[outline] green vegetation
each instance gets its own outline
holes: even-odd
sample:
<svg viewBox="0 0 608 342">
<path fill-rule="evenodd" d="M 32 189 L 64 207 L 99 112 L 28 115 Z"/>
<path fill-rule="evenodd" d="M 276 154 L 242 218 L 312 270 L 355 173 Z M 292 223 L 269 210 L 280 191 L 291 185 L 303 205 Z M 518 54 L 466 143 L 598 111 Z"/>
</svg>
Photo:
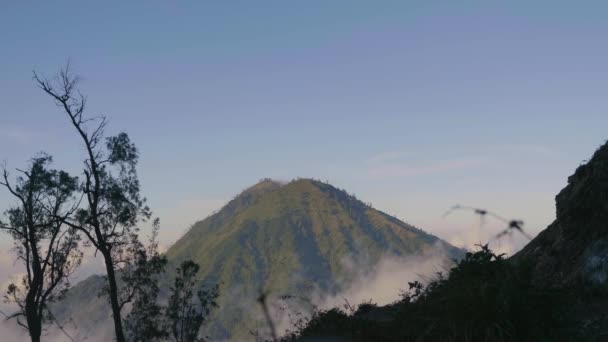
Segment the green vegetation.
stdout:
<svg viewBox="0 0 608 342">
<path fill-rule="evenodd" d="M 209 290 L 200 289 L 196 292 L 197 286 L 195 277 L 199 270 L 199 266 L 194 262 L 187 260 L 182 263 L 180 267 L 176 270 L 176 276 L 167 307 L 166 314 L 169 321 L 168 327 L 173 341 L 178 342 L 201 342 L 207 340 L 199 337 L 200 330 L 212 309 L 217 307 L 216 300 L 219 294 L 219 288 L 217 285 Z M 195 290 L 198 302 L 194 302 Z"/>
<path fill-rule="evenodd" d="M 4 170 L 1 185 L 13 196 L 17 204 L 5 212 L 9 220 L 7 224 L 0 222 L 0 230 L 9 233 L 13 241 L 17 261 L 26 269 L 27 273 L 21 277 L 20 281 L 9 284 L 7 292 L 4 297 L 5 302 L 15 303 L 18 309 L 6 318 L 15 319 L 18 325 L 28 330 L 32 342 L 40 342 L 44 324 L 48 324 L 52 319 L 52 313 L 49 309 L 49 304 L 62 297 L 69 287 L 69 277 L 80 264 L 82 255 L 78 248 L 80 237 L 58 218 L 68 216 L 77 208 L 73 204 L 73 195 L 77 188 L 78 180 L 61 171 L 47 169 L 53 158 L 43 154 L 34 158 L 26 171 L 20 171 L 21 175 L 13 182 L 9 181 L 8 170 Z"/>
</svg>

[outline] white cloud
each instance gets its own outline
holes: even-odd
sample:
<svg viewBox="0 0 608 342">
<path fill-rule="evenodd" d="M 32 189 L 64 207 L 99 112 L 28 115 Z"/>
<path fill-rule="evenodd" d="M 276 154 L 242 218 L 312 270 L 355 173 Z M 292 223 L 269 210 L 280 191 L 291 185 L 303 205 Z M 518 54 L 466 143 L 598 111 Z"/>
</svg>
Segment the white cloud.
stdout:
<svg viewBox="0 0 608 342">
<path fill-rule="evenodd" d="M 379 153 L 371 157 L 366 161 L 369 163 L 374 164 L 394 161 L 402 159 L 407 156 L 411 155 L 411 152 L 407 151 L 399 150 L 393 150 L 391 151 L 387 151 Z"/>
<path fill-rule="evenodd" d="M 448 268 L 448 260 L 445 254 L 439 247 L 431 253 L 419 256 L 400 257 L 388 255 L 381 258 L 377 264 L 372 267 L 362 267 L 354 263 L 351 270 L 355 275 L 354 279 L 343 286 L 344 290 L 334 295 L 320 296 L 314 299 L 318 308 L 325 309 L 342 306 L 346 299 L 353 306 L 369 301 L 382 305 L 389 304 L 399 299 L 402 292 L 407 289 L 408 283 L 415 280 L 424 281 L 429 280 L 438 272 L 445 272 Z"/>
<path fill-rule="evenodd" d="M 0 335 L 3 341 L 12 341 L 16 342 L 21 341 L 28 341 L 30 340 L 29 336 L 24 328 L 18 326 L 15 320 L 5 321 L 7 320 L 2 319 L 0 323 Z"/>
<path fill-rule="evenodd" d="M 348 278 L 338 282 L 342 290 L 337 293 L 330 293 L 317 289 L 307 298 L 296 297 L 285 300 L 273 295 L 269 300 L 271 315 L 279 334 L 284 334 L 288 331 L 294 331 L 299 323 L 307 322 L 313 309 L 324 310 L 337 307 L 342 308 L 347 303 L 354 308 L 363 303 L 370 301 L 379 305 L 385 305 L 399 300 L 403 291 L 408 289 L 408 283 L 417 280 L 425 283 L 433 278 L 439 272 L 446 272 L 453 263 L 446 257 L 442 247 L 438 246 L 424 255 L 406 257 L 391 255 L 385 255 L 375 262 L 362 258 L 343 258 L 342 263 Z M 253 305 L 257 309 L 251 314 L 264 322 L 259 305 Z"/>
<path fill-rule="evenodd" d="M 530 145 L 521 144 L 523 145 L 515 144 L 507 144 L 503 145 L 491 146 L 486 147 L 486 150 L 493 152 L 512 154 L 529 154 L 542 156 L 547 157 L 553 157 L 559 155 L 559 152 L 547 146 L 528 144 Z"/>
<path fill-rule="evenodd" d="M 24 268 L 19 264 L 15 262 L 15 256 L 16 255 L 12 254 L 11 245 L 7 243 L 2 243 L 0 246 L 0 293 L 4 293 L 10 283 L 20 283 L 21 278 L 24 274 Z"/>
<path fill-rule="evenodd" d="M 453 159 L 430 163 L 423 165 L 419 164 L 415 165 L 399 163 L 400 164 L 387 164 L 375 166 L 369 169 L 369 175 L 373 177 L 401 177 L 414 176 L 428 174 L 442 173 L 457 170 L 467 169 L 481 165 L 482 163 L 481 159 L 469 158 L 463 159 Z"/>
</svg>

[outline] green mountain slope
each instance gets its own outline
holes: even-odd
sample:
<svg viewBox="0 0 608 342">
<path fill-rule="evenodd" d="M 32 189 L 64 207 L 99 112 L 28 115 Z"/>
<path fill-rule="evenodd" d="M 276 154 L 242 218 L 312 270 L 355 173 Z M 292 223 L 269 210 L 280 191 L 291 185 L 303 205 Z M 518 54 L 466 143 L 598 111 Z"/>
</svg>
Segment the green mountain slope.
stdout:
<svg viewBox="0 0 608 342">
<path fill-rule="evenodd" d="M 221 308 L 216 316 L 212 334 L 218 336 L 244 337 L 254 327 L 247 311 L 241 305 L 250 306 L 260 289 L 277 294 L 295 294 L 306 296 L 313 288 L 329 293 L 340 290 L 339 283 L 347 283 L 350 275 L 344 267 L 345 258 L 364 261 L 354 263 L 366 267 L 373 267 L 382 256 L 389 255 L 402 256 L 427 254 L 439 247 L 445 250 L 447 257 L 456 257 L 462 252 L 435 237 L 372 208 L 343 191 L 324 183 L 308 179 L 299 179 L 283 185 L 266 179 L 243 192 L 217 213 L 197 223 L 167 251 L 168 258 L 175 264 L 190 258 L 201 265 L 201 279 L 206 282 L 222 284 L 224 296 L 220 298 Z"/>
</svg>

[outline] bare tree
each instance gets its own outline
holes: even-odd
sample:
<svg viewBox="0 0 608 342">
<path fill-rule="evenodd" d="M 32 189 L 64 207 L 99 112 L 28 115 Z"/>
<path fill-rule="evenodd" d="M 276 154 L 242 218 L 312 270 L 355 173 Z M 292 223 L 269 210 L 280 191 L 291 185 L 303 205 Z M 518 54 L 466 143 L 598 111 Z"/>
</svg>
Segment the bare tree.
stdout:
<svg viewBox="0 0 608 342">
<path fill-rule="evenodd" d="M 57 106 L 61 108 L 69 122 L 79 136 L 86 151 L 84 163 L 82 191 L 84 196 L 83 204 L 73 217 L 69 217 L 65 220 L 66 224 L 82 233 L 88 241 L 102 256 L 105 262 L 107 281 L 107 292 L 112 311 L 117 342 L 126 342 L 121 317 L 121 308 L 133 298 L 129 295 L 122 301 L 117 281 L 120 270 L 128 266 L 133 259 L 129 245 L 137 241 L 138 225 L 141 219 L 149 219 L 151 214 L 149 209 L 145 204 L 145 198 L 140 197 L 140 186 L 136 171 L 138 152 L 126 133 L 121 133 L 116 136 L 105 137 L 104 132 L 106 125 L 105 117 L 85 118 L 86 98 L 77 89 L 79 78 L 71 74 L 68 64 L 53 80 L 45 79 L 34 73 L 34 79 L 40 88 L 53 99 Z"/>
<path fill-rule="evenodd" d="M 77 178 L 71 177 L 66 172 L 47 169 L 47 165 L 52 161 L 51 157 L 43 154 L 33 159 L 29 168 L 25 171 L 19 170 L 21 174 L 13 184 L 9 181 L 9 172 L 4 168 L 1 183 L 19 204 L 5 212 L 9 220 L 7 224 L 0 223 L 0 227 L 12 236 L 17 259 L 24 265 L 26 272 L 20 284 L 11 283 L 4 300 L 17 304 L 18 310 L 6 318 L 15 318 L 18 324 L 28 330 L 33 342 L 40 341 L 44 322 L 53 318 L 47 304 L 63 295 L 69 286 L 69 278 L 80 263 L 82 255 L 78 247 L 79 237 L 75 231 L 64 224 L 64 219 L 74 213 L 78 206 L 78 202 L 73 200 L 73 195 L 77 187 Z M 20 319 L 25 316 L 25 323 Z"/>
</svg>

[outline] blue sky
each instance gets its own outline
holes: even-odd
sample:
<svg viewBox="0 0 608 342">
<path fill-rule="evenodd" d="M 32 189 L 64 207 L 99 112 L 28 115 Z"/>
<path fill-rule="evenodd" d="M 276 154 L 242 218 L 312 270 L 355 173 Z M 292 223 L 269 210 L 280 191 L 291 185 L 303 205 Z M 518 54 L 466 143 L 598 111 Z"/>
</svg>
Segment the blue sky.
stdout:
<svg viewBox="0 0 608 342">
<path fill-rule="evenodd" d="M 162 239 L 167 244 L 176 239 L 191 223 L 208 215 L 240 191 L 265 177 L 287 180 L 297 177 L 312 177 L 329 181 L 379 208 L 456 243 L 473 239 L 467 228 L 477 224 L 472 215 L 458 214 L 440 220 L 441 214 L 455 202 L 486 207 L 509 217 L 524 219 L 534 235 L 554 219 L 554 196 L 566 183 L 567 176 L 608 137 L 608 83 L 607 6 L 600 2 L 522 1 L 330 1 L 142 1 L 91 3 L 61 1 L 42 3 L 2 0 L 0 6 L 0 158 L 11 167 L 20 167 L 38 150 L 54 154 L 57 166 L 78 172 L 83 151 L 63 116 L 31 81 L 32 69 L 50 76 L 70 58 L 75 71 L 83 76 L 82 89 L 89 97 L 91 114 L 104 114 L 110 119 L 109 134 L 126 130 L 141 150 L 140 175 L 145 195 L 163 223 Z M 0 192 L 0 208 L 7 208 L 11 198 Z M 498 227 L 487 227 L 493 234 Z"/>
</svg>

